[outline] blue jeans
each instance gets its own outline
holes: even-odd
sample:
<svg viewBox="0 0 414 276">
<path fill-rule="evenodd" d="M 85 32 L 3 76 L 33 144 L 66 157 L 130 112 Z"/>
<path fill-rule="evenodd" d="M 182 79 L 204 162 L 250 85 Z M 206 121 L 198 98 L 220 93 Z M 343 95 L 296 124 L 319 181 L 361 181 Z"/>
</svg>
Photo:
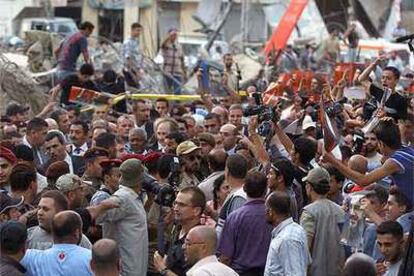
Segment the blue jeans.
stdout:
<svg viewBox="0 0 414 276">
<path fill-rule="evenodd" d="M 178 75 L 173 75 L 173 79 L 169 76 L 165 76 L 165 86 L 168 92 L 172 92 L 176 95 L 180 95 L 181 93 L 182 77 Z"/>
</svg>

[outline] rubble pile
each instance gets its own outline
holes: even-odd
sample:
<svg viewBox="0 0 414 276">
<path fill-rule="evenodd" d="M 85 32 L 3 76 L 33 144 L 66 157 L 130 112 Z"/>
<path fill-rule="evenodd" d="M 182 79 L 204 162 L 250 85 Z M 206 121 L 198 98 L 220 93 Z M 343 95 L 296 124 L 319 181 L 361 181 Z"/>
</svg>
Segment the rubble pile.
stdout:
<svg viewBox="0 0 414 276">
<path fill-rule="evenodd" d="M 38 84 L 31 76 L 30 72 L 19 66 L 15 63 L 11 61 L 2 53 L 0 53 L 0 111 L 3 112 L 8 102 L 12 100 L 25 105 L 30 105 L 32 110 L 35 114 L 41 111 L 47 102 L 47 87 Z"/>
</svg>

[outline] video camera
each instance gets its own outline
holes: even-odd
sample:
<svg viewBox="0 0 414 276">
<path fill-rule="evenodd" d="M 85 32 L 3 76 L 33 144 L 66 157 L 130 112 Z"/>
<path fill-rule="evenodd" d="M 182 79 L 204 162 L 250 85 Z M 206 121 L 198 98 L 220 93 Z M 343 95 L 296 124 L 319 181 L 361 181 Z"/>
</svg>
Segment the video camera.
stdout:
<svg viewBox="0 0 414 276">
<path fill-rule="evenodd" d="M 148 192 L 152 193 L 156 195 L 155 202 L 162 206 L 172 207 L 176 197 L 176 190 L 179 184 L 180 180 L 180 166 L 179 162 L 178 157 L 174 157 L 170 165 L 170 174 L 168 178 L 168 184 L 161 184 L 153 177 L 146 173 L 144 174 L 143 189 Z"/>
<path fill-rule="evenodd" d="M 269 136 L 272 132 L 272 122 L 278 122 L 278 115 L 273 107 L 264 105 L 263 104 L 261 94 L 262 93 L 256 92 L 252 94 L 252 95 L 256 102 L 256 106 L 246 108 L 243 112 L 243 116 L 247 117 L 254 116 L 258 116 L 258 134 L 264 137 Z"/>
</svg>

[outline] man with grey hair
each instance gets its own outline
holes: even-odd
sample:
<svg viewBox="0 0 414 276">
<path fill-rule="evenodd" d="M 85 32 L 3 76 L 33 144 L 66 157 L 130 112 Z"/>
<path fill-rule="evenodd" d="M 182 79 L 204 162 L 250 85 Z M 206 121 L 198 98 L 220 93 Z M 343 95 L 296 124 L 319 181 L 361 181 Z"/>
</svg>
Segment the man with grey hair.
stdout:
<svg viewBox="0 0 414 276">
<path fill-rule="evenodd" d="M 128 136 L 130 132 L 130 131 L 134 126 L 134 121 L 127 115 L 121 115 L 117 120 L 117 135 L 125 142 L 129 141 L 128 140 Z"/>
<path fill-rule="evenodd" d="M 119 246 L 122 265 L 122 271 L 121 275 L 125 276 L 134 275 L 146 275 L 148 264 L 148 238 L 146 213 L 139 195 L 141 191 L 144 174 L 144 168 L 140 160 L 136 159 L 128 159 L 121 164 L 120 169 L 121 177 L 119 181 L 120 185 L 119 188 L 110 199 L 119 204 L 119 208 L 110 210 L 97 218 L 96 222 L 102 225 L 103 237 L 115 240 Z"/>
<path fill-rule="evenodd" d="M 147 134 L 145 130 L 140 128 L 134 128 L 129 131 L 128 138 L 128 142 L 126 146 L 127 151 L 130 153 L 142 154 L 146 154 L 147 152 L 146 148 L 147 142 Z"/>
<path fill-rule="evenodd" d="M 196 226 L 189 231 L 186 238 L 183 246 L 185 259 L 188 266 L 192 266 L 190 270 L 185 274 L 188 276 L 198 276 L 203 275 L 216 276 L 233 276 L 238 275 L 234 270 L 224 264 L 219 262 L 215 254 L 217 245 L 217 235 L 214 228 L 206 226 Z"/>
<path fill-rule="evenodd" d="M 114 240 L 108 239 L 101 239 L 94 244 L 92 248 L 92 258 L 90 262 L 90 266 L 95 276 L 116 276 L 120 275 L 121 269 L 121 263 L 118 245 Z"/>
</svg>

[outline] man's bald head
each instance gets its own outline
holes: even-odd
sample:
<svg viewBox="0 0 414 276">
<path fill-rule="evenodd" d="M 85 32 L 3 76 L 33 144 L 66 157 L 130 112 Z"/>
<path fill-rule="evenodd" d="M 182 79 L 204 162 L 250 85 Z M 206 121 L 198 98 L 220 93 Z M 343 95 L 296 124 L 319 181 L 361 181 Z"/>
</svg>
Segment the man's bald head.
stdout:
<svg viewBox="0 0 414 276">
<path fill-rule="evenodd" d="M 101 271 L 102 272 L 119 271 L 120 265 L 119 267 L 120 258 L 119 249 L 117 244 L 114 240 L 108 239 L 101 239 L 94 244 L 92 248 L 92 252 L 91 267 L 95 275 L 99 275 Z"/>
<path fill-rule="evenodd" d="M 196 226 L 189 231 L 188 236 L 192 241 L 196 241 L 205 243 L 206 245 L 207 252 L 205 252 L 206 256 L 212 255 L 215 253 L 217 244 L 217 235 L 214 229 L 208 226 Z"/>
<path fill-rule="evenodd" d="M 82 233 L 82 222 L 81 217 L 77 213 L 73 211 L 68 210 L 57 213 L 53 218 L 52 223 L 52 230 L 53 238 L 55 243 L 61 243 L 78 244 L 80 240 Z"/>
<path fill-rule="evenodd" d="M 354 155 L 352 156 L 351 156 L 348 162 L 348 166 L 353 170 L 357 171 L 362 174 L 364 174 L 367 172 L 368 168 L 368 162 L 367 158 L 361 155 Z"/>
<path fill-rule="evenodd" d="M 208 155 L 208 162 L 210 167 L 212 171 L 224 171 L 226 162 L 228 155 L 223 149 L 213 149 Z"/>
<path fill-rule="evenodd" d="M 344 267 L 343 276 L 355 276 L 359 275 L 368 276 L 373 276 L 377 275 L 376 273 L 376 269 L 375 262 L 372 258 L 365 254 L 361 253 L 356 253 L 352 255 L 351 255 L 347 260 Z"/>
<path fill-rule="evenodd" d="M 231 124 L 227 124 L 223 125 L 220 129 L 220 132 L 230 132 L 228 133 L 232 132 L 234 135 L 237 134 L 237 127 L 235 125 Z"/>
</svg>

